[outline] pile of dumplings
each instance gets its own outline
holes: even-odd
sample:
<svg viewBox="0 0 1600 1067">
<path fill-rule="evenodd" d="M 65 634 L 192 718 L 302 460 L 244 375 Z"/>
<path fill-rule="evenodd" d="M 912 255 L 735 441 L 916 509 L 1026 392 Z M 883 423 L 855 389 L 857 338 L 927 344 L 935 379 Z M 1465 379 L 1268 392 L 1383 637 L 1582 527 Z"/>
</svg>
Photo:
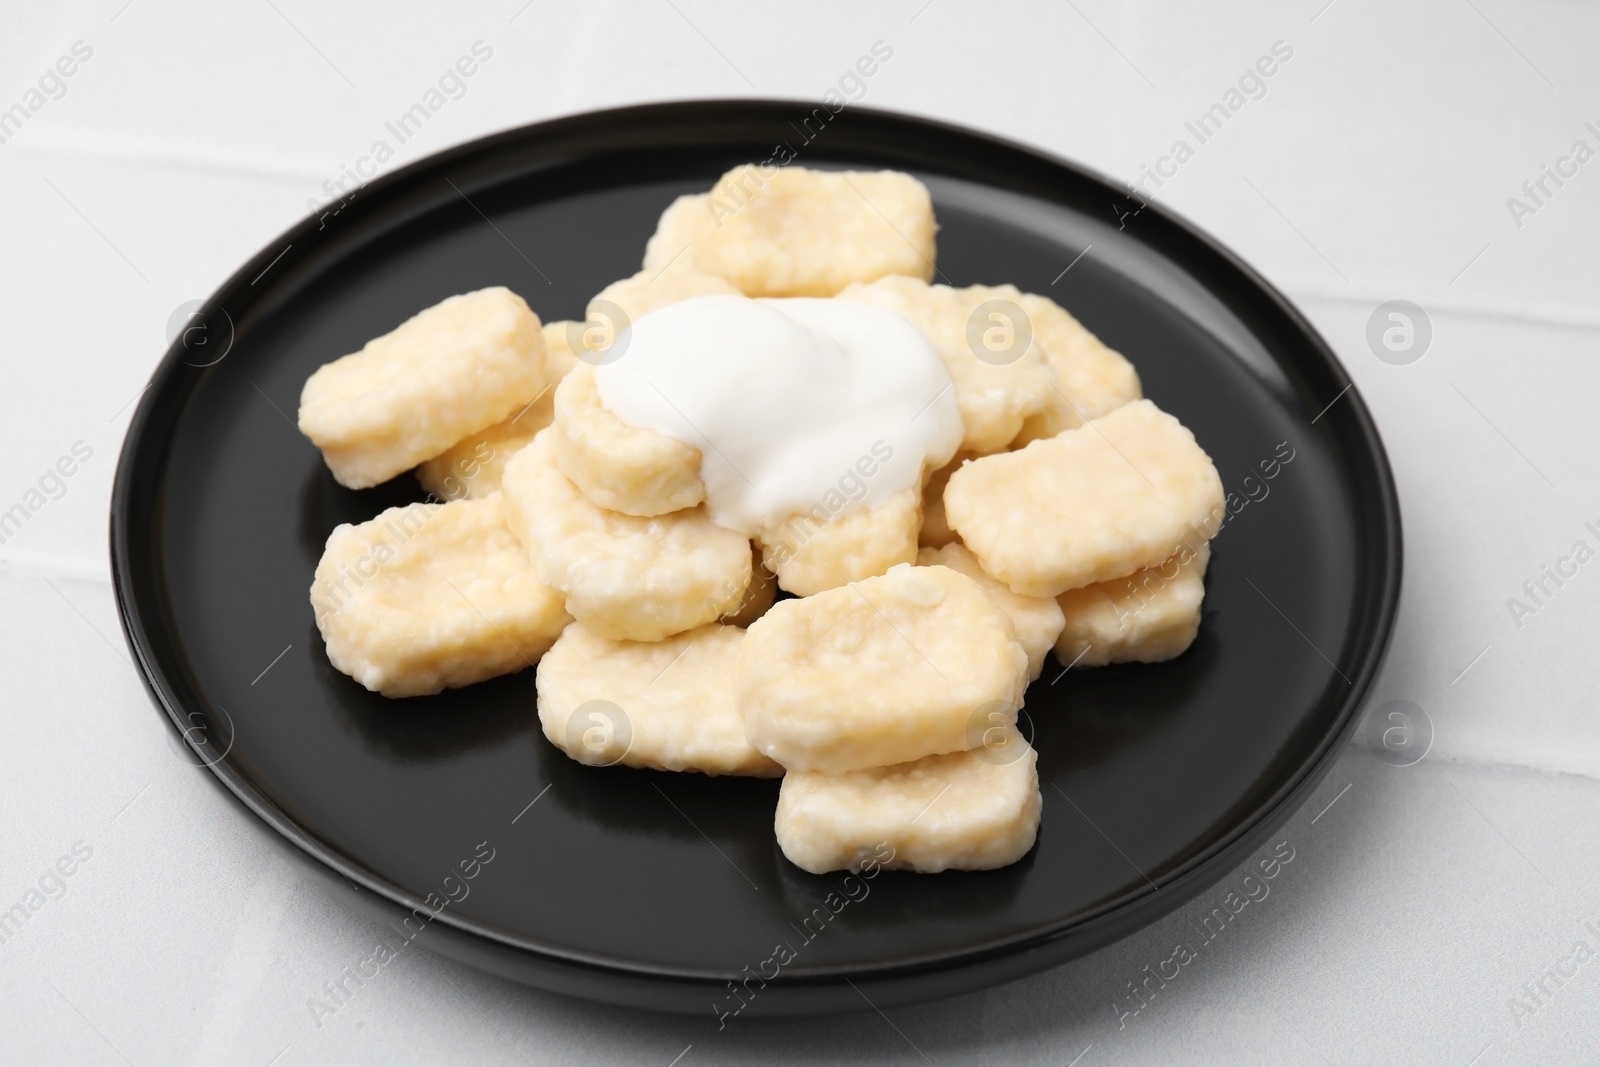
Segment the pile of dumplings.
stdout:
<svg viewBox="0 0 1600 1067">
<path fill-rule="evenodd" d="M 591 301 L 588 321 L 542 323 L 518 294 L 496 287 L 449 298 L 314 373 L 303 389 L 298 422 L 340 485 L 363 489 L 412 471 L 431 498 L 332 531 L 309 594 L 331 663 L 367 688 L 393 698 L 429 694 L 536 666 L 537 712 L 546 738 L 579 762 L 719 775 L 783 776 L 774 826 L 783 854 L 807 872 L 856 869 L 891 845 L 896 866 L 924 872 L 1004 867 L 1033 847 L 1042 806 L 1034 752 L 1015 726 L 1026 690 L 1053 651 L 1062 669 L 1170 659 L 1188 649 L 1199 627 L 1209 543 L 1224 513 L 1221 480 L 1189 430 L 1143 397 L 1135 369 L 1053 301 L 1006 286 L 933 285 L 936 225 L 928 189 L 910 175 L 766 167 L 736 167 L 707 193 L 681 197 L 665 209 L 637 274 L 608 286 Z M 594 372 L 626 335 L 620 326 L 679 300 L 721 294 L 824 297 L 868 303 L 901 314 L 924 334 L 947 368 L 964 429 L 958 453 L 914 488 L 821 523 L 781 523 L 751 539 L 710 519 L 696 446 L 622 421 L 601 403 Z M 997 301 L 1027 316 L 1026 349 L 997 360 L 971 343 L 974 313 Z"/>
</svg>

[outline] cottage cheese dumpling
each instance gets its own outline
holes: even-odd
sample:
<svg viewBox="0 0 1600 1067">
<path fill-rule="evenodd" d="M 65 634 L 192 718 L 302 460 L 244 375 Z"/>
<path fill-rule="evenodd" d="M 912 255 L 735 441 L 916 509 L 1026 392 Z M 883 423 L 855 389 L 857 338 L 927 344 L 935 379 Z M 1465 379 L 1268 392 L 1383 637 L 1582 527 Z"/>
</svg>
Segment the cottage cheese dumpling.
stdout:
<svg viewBox="0 0 1600 1067">
<path fill-rule="evenodd" d="M 776 573 L 779 586 L 799 596 L 808 596 L 884 573 L 897 564 L 916 562 L 918 532 L 921 525 L 920 494 L 912 488 L 897 493 L 880 506 L 831 517 L 821 504 L 810 514 L 794 516 L 779 526 L 764 532 L 760 538 L 765 566 Z"/>
<path fill-rule="evenodd" d="M 746 537 L 713 524 L 701 508 L 650 518 L 628 516 L 595 507 L 561 472 L 554 462 L 551 430 L 545 430 L 511 460 L 503 474 L 502 489 L 509 526 L 525 546 L 542 580 L 564 593 L 568 612 L 599 635 L 620 640 L 654 641 L 713 621 L 737 606 L 751 576 L 752 553 Z"/>
<path fill-rule="evenodd" d="M 706 213 L 709 194 L 702 193 L 679 196 L 662 212 L 655 232 L 647 243 L 642 266 L 645 271 L 660 271 L 682 257 L 692 258 L 692 229 L 696 212 Z"/>
<path fill-rule="evenodd" d="M 791 770 L 814 770 L 832 774 L 911 761 L 924 756 L 963 750 L 976 743 L 970 727 L 975 715 L 999 726 L 1013 724 L 1026 682 L 1027 656 L 1015 639 L 1009 619 L 972 579 L 947 568 L 900 565 L 881 576 L 802 599 L 781 601 L 750 627 L 734 679 L 735 699 L 751 744 Z"/>
<path fill-rule="evenodd" d="M 567 376 L 555 391 L 553 446 L 556 461 L 562 472 L 597 506 L 629 515 L 647 517 L 693 507 L 705 501 L 706 491 L 700 476 L 701 449 L 654 430 L 625 423 L 603 405 L 596 384 L 594 368 L 584 363 Z"/>
<path fill-rule="evenodd" d="M 631 324 L 650 312 L 694 297 L 738 294 L 738 290 L 725 279 L 695 269 L 687 263 L 686 256 L 669 267 L 643 270 L 629 277 L 612 283 L 590 300 L 586 310 L 587 320 L 581 325 L 588 344 L 572 348 L 585 347 L 596 353 L 584 361 L 596 364 L 609 361 L 612 357 L 610 350 Z"/>
<path fill-rule="evenodd" d="M 1057 379 L 1040 345 L 1015 328 L 998 309 L 984 315 L 983 307 L 993 302 L 996 308 L 1015 307 L 1022 296 L 1014 286 L 973 286 L 963 289 L 928 284 L 918 277 L 885 277 L 869 285 L 854 285 L 839 294 L 841 299 L 861 301 L 899 313 L 919 328 L 937 351 L 948 370 L 966 430 L 960 448 L 981 455 L 1003 450 L 1018 434 L 1029 417 L 1051 410 L 1055 402 Z M 1021 351 L 1006 351 L 1007 344 L 1014 345 Z"/>
<path fill-rule="evenodd" d="M 761 564 L 759 548 L 752 544 L 752 568 L 749 582 L 741 592 L 732 579 L 725 580 L 722 586 L 712 594 L 708 601 L 721 612 L 717 620 L 721 624 L 746 628 L 763 615 L 775 602 L 777 589 L 775 576 Z"/>
<path fill-rule="evenodd" d="M 570 320 L 561 320 L 544 324 L 541 331 L 544 343 L 547 373 L 552 387 L 566 376 L 580 361 L 572 346 L 572 340 L 575 335 L 581 336 L 584 325 Z"/>
<path fill-rule="evenodd" d="M 1223 491 L 1217 471 L 1190 431 L 1147 400 L 1140 399 L 1086 425 L 1031 444 L 1020 451 L 982 457 L 952 473 L 944 495 L 947 520 L 988 573 L 1024 595 L 1049 596 L 1161 563 L 1198 530 L 1214 530 L 1223 505 Z"/>
<path fill-rule="evenodd" d="M 782 768 L 749 746 L 732 699 L 731 674 L 746 632 L 734 626 L 708 625 L 654 642 L 615 641 L 599 636 L 581 623 L 571 624 L 542 659 L 536 678 L 540 722 L 547 738 L 577 761 L 602 766 L 617 764 L 663 770 L 772 777 L 782 775 Z"/>
<path fill-rule="evenodd" d="M 1163 563 L 1125 576 L 1065 592 L 1057 600 L 1064 614 L 1064 625 L 1054 646 L 1060 663 L 1080 668 L 1127 662 L 1154 663 L 1172 659 L 1186 651 L 1198 634 L 1204 592 L 1204 578 L 1210 555 L 1209 543 L 1201 542 L 1197 550 L 1185 546 Z"/>
<path fill-rule="evenodd" d="M 697 268 L 725 278 L 749 296 L 832 296 L 850 284 L 900 274 L 926 279 L 933 277 L 936 227 L 928 189 L 911 176 L 900 172 L 821 172 L 793 166 L 779 168 L 748 165 L 729 171 L 714 186 L 703 210 L 686 207 L 690 253 Z"/>
<path fill-rule="evenodd" d="M 1028 678 L 1030 682 L 1040 675 L 1045 656 L 1055 644 L 1064 624 L 1062 607 L 1052 599 L 1019 595 L 984 572 L 975 556 L 958 542 L 937 549 L 924 547 L 918 551 L 916 561 L 919 566 L 944 566 L 963 574 L 974 580 L 991 600 L 1007 614 L 1011 621 L 1017 639 L 1027 654 L 1029 666 Z"/>
<path fill-rule="evenodd" d="M 1013 444 L 1014 448 L 1096 419 L 1142 396 L 1142 386 L 1133 365 L 1119 353 L 1111 349 L 1068 312 L 1044 296 L 1023 293 L 1016 298 L 1031 322 L 1033 335 L 1057 375 L 1059 388 L 1046 411 L 1029 416 Z"/>
<path fill-rule="evenodd" d="M 430 694 L 524 669 L 537 661 L 570 620 L 560 595 L 539 581 L 523 549 L 505 526 L 500 497 L 392 508 L 360 525 L 341 524 L 330 535 L 311 588 L 311 603 L 332 664 L 367 688 L 394 697 Z"/>
<path fill-rule="evenodd" d="M 776 599 L 777 587 L 776 576 L 761 563 L 759 547 L 752 544 L 752 574 L 749 583 L 736 605 L 719 619 L 723 624 L 747 628 L 771 608 Z M 723 591 L 724 596 L 734 595 L 737 591 L 726 587 Z"/>
<path fill-rule="evenodd" d="M 1004 756 L 983 749 L 931 756 L 909 763 L 835 775 L 789 771 L 780 790 L 775 823 L 777 839 L 787 859 L 811 873 L 859 868 L 883 842 L 895 849 L 891 867 L 933 873 L 949 869 L 978 870 L 1000 868 L 1022 858 L 1034 845 L 1042 807 L 1034 751 L 1013 730 Z"/>
<path fill-rule="evenodd" d="M 499 490 L 503 468 L 513 454 L 528 443 L 538 432 L 551 424 L 554 416 L 554 393 L 558 384 L 579 362 L 569 346 L 569 328 L 576 325 L 566 320 L 543 324 L 542 331 L 547 383 L 537 398 L 504 421 L 467 437 L 442 454 L 419 465 L 415 473 L 424 489 L 441 499 L 479 498 Z"/>
<path fill-rule="evenodd" d="M 410 319 L 390 333 L 368 342 L 361 350 L 325 365 L 310 376 L 301 393 L 298 428 L 321 450 L 337 482 L 355 489 L 379 484 L 443 452 L 470 435 L 502 421 L 537 397 L 548 383 L 539 321 L 519 295 L 497 286 L 449 298 Z"/>
<path fill-rule="evenodd" d="M 444 453 L 416 467 L 417 479 L 424 489 L 442 500 L 479 499 L 499 490 L 505 465 L 514 454 L 529 443 L 535 435 L 549 425 L 553 418 L 553 388 L 548 386 L 540 398 L 507 420 L 471 435 Z"/>
<path fill-rule="evenodd" d="M 919 533 L 919 544 L 936 548 L 949 544 L 957 540 L 956 534 L 949 527 L 946 519 L 943 495 L 950 475 L 966 461 L 977 457 L 972 453 L 964 452 L 958 454 L 947 464 L 929 474 L 923 489 L 922 514 L 922 523 Z"/>
</svg>

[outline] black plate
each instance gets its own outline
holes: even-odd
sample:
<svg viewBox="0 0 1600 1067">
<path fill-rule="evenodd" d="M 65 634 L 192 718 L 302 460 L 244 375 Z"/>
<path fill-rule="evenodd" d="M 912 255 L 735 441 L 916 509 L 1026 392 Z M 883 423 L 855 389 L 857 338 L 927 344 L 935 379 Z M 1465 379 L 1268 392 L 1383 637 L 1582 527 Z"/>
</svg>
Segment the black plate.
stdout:
<svg viewBox="0 0 1600 1067">
<path fill-rule="evenodd" d="M 766 970 L 780 942 L 795 955 L 768 984 L 750 981 L 748 1014 L 849 1010 L 943 996 L 1034 972 L 1125 936 L 1198 894 L 1260 847 L 1319 781 L 1349 734 L 1387 643 L 1398 595 L 1401 553 L 1399 510 L 1384 451 L 1364 404 L 1327 346 L 1281 296 L 1231 254 L 1162 208 L 1140 207 L 1099 176 L 1019 147 L 925 121 L 851 108 L 825 122 L 804 103 L 696 102 L 606 111 L 520 129 L 457 148 L 389 174 L 285 234 L 225 284 L 163 361 L 133 421 L 118 468 L 111 519 L 113 568 L 124 625 L 155 699 L 221 783 L 275 839 L 400 931 L 410 908 L 421 945 L 547 989 L 631 1005 L 706 1013 L 738 1006 L 726 983 Z M 835 914 L 842 877 L 806 875 L 782 859 L 771 830 L 777 783 L 582 767 L 551 748 L 537 729 L 533 671 L 431 698 L 394 702 L 369 693 L 328 665 L 306 597 L 329 530 L 419 495 L 409 477 L 364 493 L 339 488 L 292 423 L 302 383 L 313 370 L 447 295 L 502 283 L 522 293 L 544 320 L 580 317 L 588 296 L 635 269 L 659 211 L 678 193 L 702 190 L 733 163 L 766 160 L 782 142 L 806 165 L 903 168 L 928 182 L 938 211 L 940 279 L 955 285 L 1008 282 L 1056 298 L 1137 365 L 1148 395 L 1191 427 L 1243 507 L 1217 538 L 1199 640 L 1176 662 L 1061 674 L 1053 662 L 1028 694 L 1046 806 L 1037 847 L 1019 863 L 994 873 L 884 874 Z M 1258 466 L 1290 448 L 1294 458 L 1267 481 Z"/>
</svg>

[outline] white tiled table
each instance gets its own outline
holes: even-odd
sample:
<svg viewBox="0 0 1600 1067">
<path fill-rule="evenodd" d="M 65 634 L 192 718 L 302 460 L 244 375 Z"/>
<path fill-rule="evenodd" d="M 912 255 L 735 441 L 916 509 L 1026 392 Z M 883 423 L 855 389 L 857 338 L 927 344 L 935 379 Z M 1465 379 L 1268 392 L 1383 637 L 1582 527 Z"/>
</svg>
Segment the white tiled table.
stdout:
<svg viewBox="0 0 1600 1067">
<path fill-rule="evenodd" d="M 785 10 L 705 0 L 315 6 L 302 0 L 23 5 L 0 9 L 0 109 L 12 105 L 79 40 L 91 54 L 0 148 L 0 511 L 78 447 L 72 475 L 0 550 L 0 909 L 22 899 L 65 855 L 73 872 L 0 950 L 0 1063 L 532 1063 L 889 1062 L 1435 1064 L 1593 1063 L 1600 1058 L 1600 749 L 1594 640 L 1600 633 L 1600 564 L 1587 565 L 1520 621 L 1506 604 L 1599 521 L 1600 159 L 1531 200 L 1521 189 L 1581 141 L 1600 151 L 1599 8 L 1575 3 L 1459 0 L 1238 3 L 1224 10 L 1170 3 L 823 2 Z M 401 957 L 335 1015 L 315 1021 L 306 1000 L 368 952 L 379 931 L 298 876 L 168 746 L 122 647 L 107 579 L 107 490 L 131 406 L 160 354 L 172 310 L 210 290 L 277 232 L 478 40 L 494 54 L 387 168 L 497 129 L 593 108 L 667 98 L 759 95 L 818 100 L 878 40 L 895 54 L 868 83 L 864 104 L 934 116 L 1040 146 L 1131 181 L 1158 158 L 1277 41 L 1293 54 L 1157 194 L 1245 256 L 1296 300 L 1340 353 L 1385 434 L 1406 511 L 1406 577 L 1397 636 L 1373 700 L 1409 699 L 1425 710 L 1435 735 L 1425 760 L 1399 768 L 1356 746 L 1283 833 L 1296 858 L 1256 903 L 1138 1014 L 1120 1020 L 1113 1005 L 1145 965 L 1160 961 L 1224 887 L 1123 943 L 1035 978 L 944 1003 L 825 1020 L 739 1024 L 629 1012 L 534 992 L 418 951 Z M 1364 339 L 1371 311 L 1397 297 L 1426 308 L 1434 339 L 1420 362 L 1381 363 Z M 1509 196 L 1539 209 L 1514 219 Z"/>
</svg>

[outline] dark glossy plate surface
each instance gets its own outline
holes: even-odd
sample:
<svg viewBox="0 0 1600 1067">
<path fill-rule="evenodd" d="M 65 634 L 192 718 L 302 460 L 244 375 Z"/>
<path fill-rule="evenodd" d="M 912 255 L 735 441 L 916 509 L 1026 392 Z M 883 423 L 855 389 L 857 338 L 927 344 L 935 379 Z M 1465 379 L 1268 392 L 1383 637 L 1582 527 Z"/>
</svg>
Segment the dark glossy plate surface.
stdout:
<svg viewBox="0 0 1600 1067">
<path fill-rule="evenodd" d="M 1095 175 L 1013 146 L 917 120 L 850 108 L 803 141 L 804 104 L 718 102 L 666 105 L 581 116 L 477 141 L 388 175 L 267 247 L 208 302 L 201 321 L 168 355 L 135 417 L 119 467 L 111 520 L 116 585 L 127 631 L 158 703 L 253 820 L 365 907 L 396 919 L 435 894 L 417 943 L 550 989 L 640 1006 L 709 1013 L 733 980 L 787 942 L 795 957 L 750 1003 L 751 1014 L 864 1008 L 848 978 L 880 1005 L 954 993 L 1037 970 L 1125 935 L 1201 892 L 1266 841 L 1318 781 L 1349 732 L 1390 633 L 1400 574 L 1399 515 L 1387 462 L 1365 407 L 1326 345 L 1283 300 L 1228 252 L 1156 207 L 1139 208 Z M 523 294 L 544 321 L 578 317 L 592 293 L 635 270 L 658 213 L 678 193 L 703 190 L 731 164 L 767 159 L 785 141 L 805 165 L 905 168 L 930 184 L 939 220 L 939 279 L 957 285 L 1007 282 L 1054 297 L 1137 365 L 1148 395 L 1194 430 L 1239 507 L 1215 543 L 1200 639 L 1176 662 L 1067 673 L 1052 661 L 1028 695 L 1045 801 L 1038 846 L 1017 865 L 990 873 L 883 874 L 807 941 L 802 923 L 843 880 L 805 874 L 784 861 L 771 833 L 777 783 L 582 767 L 554 750 L 537 729 L 533 671 L 435 697 L 393 702 L 366 691 L 328 665 L 306 594 L 330 530 L 420 495 L 409 477 L 364 493 L 339 488 L 292 424 L 303 380 L 316 368 L 447 295 L 501 283 Z"/>
</svg>

